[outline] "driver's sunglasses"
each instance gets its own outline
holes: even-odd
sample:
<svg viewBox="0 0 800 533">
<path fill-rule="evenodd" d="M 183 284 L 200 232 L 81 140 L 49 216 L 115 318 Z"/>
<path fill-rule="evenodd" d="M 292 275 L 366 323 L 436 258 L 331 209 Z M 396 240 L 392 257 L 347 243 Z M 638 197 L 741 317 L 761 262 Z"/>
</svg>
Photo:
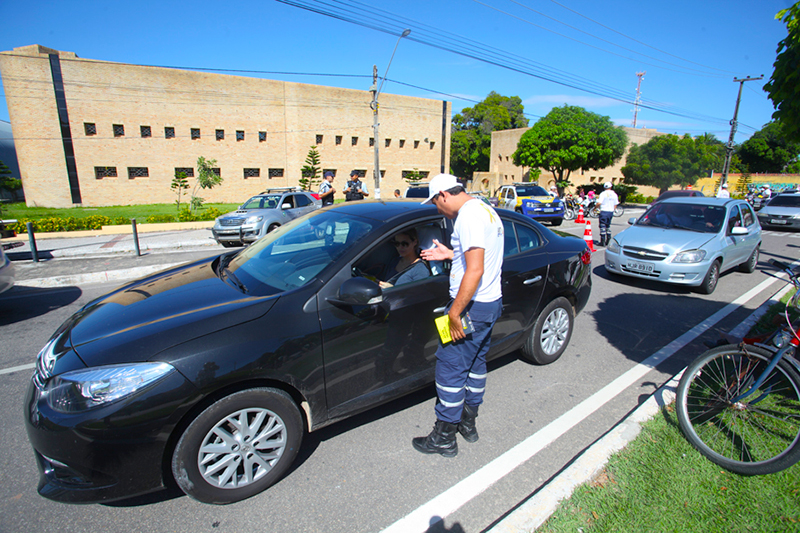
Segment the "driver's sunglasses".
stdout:
<svg viewBox="0 0 800 533">
<path fill-rule="evenodd" d="M 407 241 L 393 241 L 393 245 L 397 247 L 400 247 L 409 246 L 411 243 Z"/>
</svg>

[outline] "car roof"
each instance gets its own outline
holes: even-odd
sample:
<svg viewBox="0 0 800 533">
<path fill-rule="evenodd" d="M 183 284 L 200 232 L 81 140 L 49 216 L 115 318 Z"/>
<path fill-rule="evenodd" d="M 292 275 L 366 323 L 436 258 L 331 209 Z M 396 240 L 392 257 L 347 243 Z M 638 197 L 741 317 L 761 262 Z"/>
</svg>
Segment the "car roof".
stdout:
<svg viewBox="0 0 800 533">
<path fill-rule="evenodd" d="M 743 200 L 727 198 L 691 196 L 679 196 L 665 199 L 657 203 L 667 204 L 705 205 L 724 206 L 728 204 L 747 203 Z"/>
</svg>

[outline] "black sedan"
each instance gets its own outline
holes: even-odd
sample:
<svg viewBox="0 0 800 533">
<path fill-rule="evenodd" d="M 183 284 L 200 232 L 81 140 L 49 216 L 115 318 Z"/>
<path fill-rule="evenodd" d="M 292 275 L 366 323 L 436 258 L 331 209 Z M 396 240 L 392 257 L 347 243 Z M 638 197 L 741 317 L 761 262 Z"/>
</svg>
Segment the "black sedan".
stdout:
<svg viewBox="0 0 800 533">
<path fill-rule="evenodd" d="M 37 367 L 25 399 L 26 428 L 40 468 L 39 493 L 61 502 L 112 501 L 157 490 L 175 480 L 182 490 L 203 503 L 229 503 L 253 496 L 277 481 L 294 461 L 305 431 L 313 431 L 432 383 L 438 339 L 433 321 L 448 303 L 449 263 L 429 263 L 429 276 L 382 290 L 378 283 L 395 257 L 394 235 L 414 229 L 420 247 L 430 247 L 433 238 L 448 244 L 452 224 L 432 207 L 405 200 L 348 203 L 326 208 L 287 223 L 247 248 L 171 269 L 129 284 L 91 302 L 64 323 L 38 355 Z M 506 237 L 503 273 L 503 315 L 494 328 L 490 359 L 519 349 L 524 360 L 544 365 L 559 358 L 570 340 L 575 316 L 586 304 L 591 290 L 590 255 L 582 239 L 561 237 L 528 218 L 510 211 L 501 212 Z"/>
</svg>

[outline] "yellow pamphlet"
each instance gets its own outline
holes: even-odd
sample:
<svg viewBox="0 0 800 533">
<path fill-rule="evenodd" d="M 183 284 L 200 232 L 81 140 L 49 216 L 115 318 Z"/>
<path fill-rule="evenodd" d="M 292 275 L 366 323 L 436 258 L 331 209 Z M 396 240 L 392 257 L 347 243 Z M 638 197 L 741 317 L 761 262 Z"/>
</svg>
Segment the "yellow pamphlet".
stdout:
<svg viewBox="0 0 800 533">
<path fill-rule="evenodd" d="M 435 325 L 442 343 L 443 345 L 453 341 L 450 332 L 450 322 L 449 315 L 444 315 L 435 319 Z M 474 327 L 468 313 L 464 315 L 461 317 L 463 330 L 466 335 L 474 332 Z"/>
</svg>

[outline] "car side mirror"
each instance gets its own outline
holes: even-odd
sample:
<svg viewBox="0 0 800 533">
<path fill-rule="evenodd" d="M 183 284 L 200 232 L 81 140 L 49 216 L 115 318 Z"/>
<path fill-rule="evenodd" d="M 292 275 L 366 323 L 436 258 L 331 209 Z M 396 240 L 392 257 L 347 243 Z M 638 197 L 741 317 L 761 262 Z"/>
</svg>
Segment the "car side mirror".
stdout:
<svg viewBox="0 0 800 533">
<path fill-rule="evenodd" d="M 292 207 L 291 203 L 288 203 L 288 202 L 281 205 L 281 209 L 291 209 Z"/>
<path fill-rule="evenodd" d="M 382 303 L 383 301 L 382 291 L 378 283 L 363 277 L 354 277 L 346 280 L 340 287 L 337 298 L 326 298 L 329 302 L 342 305 L 370 305 Z"/>
<path fill-rule="evenodd" d="M 630 225 L 634 225 L 636 223 L 637 219 L 636 217 L 632 217 L 628 219 L 628 224 Z"/>
<path fill-rule="evenodd" d="M 732 228 L 731 233 L 733 235 L 744 235 L 748 233 L 748 232 L 747 228 L 737 226 L 737 227 Z"/>
</svg>

